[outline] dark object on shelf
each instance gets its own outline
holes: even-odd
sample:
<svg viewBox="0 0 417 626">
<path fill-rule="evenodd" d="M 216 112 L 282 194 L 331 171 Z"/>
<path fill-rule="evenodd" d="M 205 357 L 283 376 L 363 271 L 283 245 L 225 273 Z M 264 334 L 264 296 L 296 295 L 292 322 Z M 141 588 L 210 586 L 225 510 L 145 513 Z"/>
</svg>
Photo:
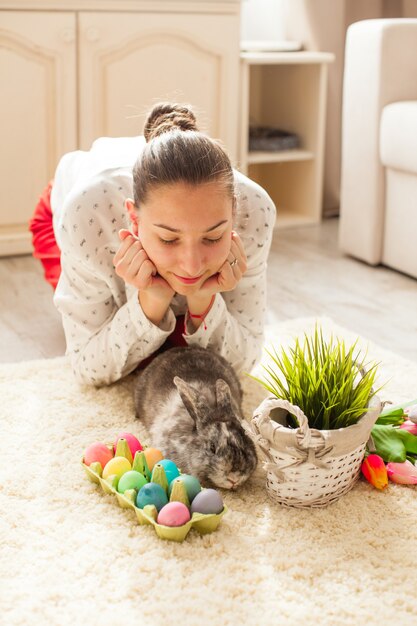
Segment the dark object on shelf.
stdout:
<svg viewBox="0 0 417 626">
<path fill-rule="evenodd" d="M 261 126 L 250 127 L 249 132 L 249 151 L 280 151 L 294 149 L 300 146 L 299 138 L 296 134 L 282 130 L 277 128 Z"/>
</svg>

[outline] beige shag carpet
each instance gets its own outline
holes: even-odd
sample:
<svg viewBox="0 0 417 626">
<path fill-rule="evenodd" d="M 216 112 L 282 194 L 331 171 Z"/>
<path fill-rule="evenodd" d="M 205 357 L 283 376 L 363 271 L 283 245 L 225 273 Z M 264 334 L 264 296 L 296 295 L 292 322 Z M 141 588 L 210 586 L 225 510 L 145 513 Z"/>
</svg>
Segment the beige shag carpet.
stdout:
<svg viewBox="0 0 417 626">
<path fill-rule="evenodd" d="M 267 495 L 262 467 L 239 492 L 223 494 L 230 510 L 215 533 L 202 537 L 193 529 L 183 544 L 159 540 L 151 526 L 138 526 L 133 511 L 119 509 L 115 500 L 87 481 L 79 461 L 86 446 L 96 440 L 111 441 L 119 430 L 129 430 L 148 441 L 143 426 L 134 419 L 130 379 L 104 389 L 80 388 L 74 381 L 66 358 L 0 366 L 1 479 L 0 484 L 0 621 L 9 626 L 51 625 L 66 626 L 112 626 L 267 625 L 409 625 L 417 623 L 416 566 L 417 526 L 417 488 L 393 485 L 382 494 L 361 479 L 352 491 L 327 508 L 315 510 L 286 509 L 272 502 Z M 417 363 L 411 363 L 364 340 L 360 344 L 369 347 L 369 356 L 381 362 L 380 379 L 387 383 L 381 398 L 399 402 L 417 398 Z M 315 319 L 294 320 L 268 329 L 268 340 L 278 346 L 314 328 Z M 264 396 L 262 388 L 248 378 L 244 381 L 246 413 L 249 417 Z M 353 342 L 356 336 L 325 318 L 320 320 L 325 330 Z"/>
</svg>

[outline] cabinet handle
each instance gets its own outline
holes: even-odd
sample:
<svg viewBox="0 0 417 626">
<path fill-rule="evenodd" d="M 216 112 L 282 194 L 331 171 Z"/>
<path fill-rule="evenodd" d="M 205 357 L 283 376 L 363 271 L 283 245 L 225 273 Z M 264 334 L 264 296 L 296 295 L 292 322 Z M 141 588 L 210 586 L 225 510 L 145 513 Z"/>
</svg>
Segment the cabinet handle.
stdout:
<svg viewBox="0 0 417 626">
<path fill-rule="evenodd" d="M 86 39 L 90 42 L 96 42 L 99 38 L 99 31 L 98 29 L 94 27 L 91 27 L 86 30 Z"/>
<path fill-rule="evenodd" d="M 66 43 L 71 43 L 75 41 L 75 29 L 71 28 L 65 28 L 61 33 L 61 39 Z"/>
</svg>

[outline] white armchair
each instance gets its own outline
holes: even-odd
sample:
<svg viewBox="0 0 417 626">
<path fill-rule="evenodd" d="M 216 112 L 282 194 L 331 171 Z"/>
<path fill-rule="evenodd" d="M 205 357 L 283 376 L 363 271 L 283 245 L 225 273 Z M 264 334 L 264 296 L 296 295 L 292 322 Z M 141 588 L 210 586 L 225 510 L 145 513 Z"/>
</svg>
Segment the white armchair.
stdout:
<svg viewBox="0 0 417 626">
<path fill-rule="evenodd" d="M 342 123 L 342 169 L 339 243 L 342 250 L 373 265 L 381 263 L 417 278 L 417 19 L 381 19 L 357 22 L 349 27 L 346 42 Z"/>
</svg>

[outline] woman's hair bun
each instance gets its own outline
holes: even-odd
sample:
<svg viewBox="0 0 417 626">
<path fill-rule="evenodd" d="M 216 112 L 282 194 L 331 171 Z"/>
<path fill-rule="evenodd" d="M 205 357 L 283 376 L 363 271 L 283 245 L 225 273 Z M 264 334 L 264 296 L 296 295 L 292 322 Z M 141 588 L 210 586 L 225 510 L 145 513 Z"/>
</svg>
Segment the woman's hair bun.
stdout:
<svg viewBox="0 0 417 626">
<path fill-rule="evenodd" d="M 155 105 L 148 114 L 144 126 L 144 135 L 147 142 L 162 134 L 176 129 L 184 131 L 191 130 L 198 131 L 195 115 L 189 106 L 175 103 L 166 102 L 162 102 Z"/>
</svg>

